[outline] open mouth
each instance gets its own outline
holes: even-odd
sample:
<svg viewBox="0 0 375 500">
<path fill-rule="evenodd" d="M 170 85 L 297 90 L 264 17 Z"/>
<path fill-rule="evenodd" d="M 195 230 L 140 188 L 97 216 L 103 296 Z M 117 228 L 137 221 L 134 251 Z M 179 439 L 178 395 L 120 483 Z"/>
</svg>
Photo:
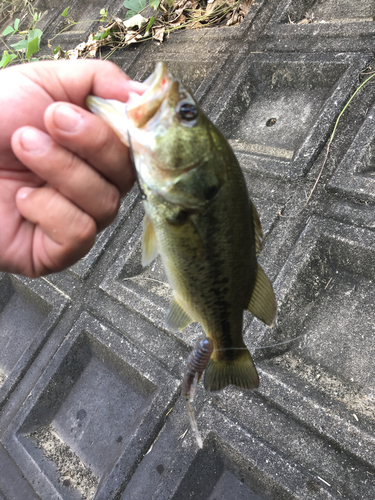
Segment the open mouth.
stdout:
<svg viewBox="0 0 375 500">
<path fill-rule="evenodd" d="M 141 95 L 131 93 L 126 106 L 127 116 L 133 122 L 136 127 L 141 127 L 147 123 L 155 114 L 160 107 L 166 92 L 173 82 L 173 80 L 164 62 L 159 62 L 156 66 L 155 70 L 144 82 L 148 87 L 146 91 Z"/>
<path fill-rule="evenodd" d="M 120 101 L 103 99 L 95 96 L 88 96 L 86 100 L 87 107 L 95 114 L 101 117 L 116 133 L 119 136 L 123 143 L 129 146 L 129 129 L 139 128 L 146 124 L 156 113 L 160 107 L 166 95 L 174 81 L 169 73 L 165 63 L 159 62 L 156 66 L 155 70 L 147 79 L 145 83 L 148 87 L 142 96 L 136 93 L 129 93 L 129 99 L 126 104 Z"/>
</svg>

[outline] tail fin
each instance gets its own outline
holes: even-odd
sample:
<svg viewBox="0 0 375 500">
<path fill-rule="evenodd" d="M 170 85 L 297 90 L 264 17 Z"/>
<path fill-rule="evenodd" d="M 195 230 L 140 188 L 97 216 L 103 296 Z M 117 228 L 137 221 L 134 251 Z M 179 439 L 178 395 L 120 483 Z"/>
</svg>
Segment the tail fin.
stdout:
<svg viewBox="0 0 375 500">
<path fill-rule="evenodd" d="M 205 371 L 204 381 L 205 389 L 212 391 L 218 391 L 229 385 L 234 385 L 244 389 L 252 389 L 258 387 L 259 383 L 258 375 L 250 354 L 249 351 L 246 349 L 237 352 L 240 353 L 236 359 L 230 360 L 216 360 L 211 357 L 208 365 Z"/>
</svg>

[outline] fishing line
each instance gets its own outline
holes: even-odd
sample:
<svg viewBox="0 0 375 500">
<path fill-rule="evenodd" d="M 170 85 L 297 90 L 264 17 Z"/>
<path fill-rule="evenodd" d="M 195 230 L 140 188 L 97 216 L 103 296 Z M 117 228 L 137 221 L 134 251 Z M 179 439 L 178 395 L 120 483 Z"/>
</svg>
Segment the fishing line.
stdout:
<svg viewBox="0 0 375 500">
<path fill-rule="evenodd" d="M 259 346 L 254 348 L 253 351 L 263 349 L 270 348 L 286 344 L 297 340 L 307 335 L 307 333 L 304 333 L 292 339 L 291 339 L 277 343 L 270 345 Z M 248 350 L 248 348 L 246 347 L 235 347 L 231 348 L 228 348 L 214 349 L 213 353 L 214 352 L 224 351 L 233 350 Z"/>
<path fill-rule="evenodd" d="M 261 346 L 254 348 L 254 350 L 258 350 L 262 349 L 271 348 L 277 346 L 283 345 L 297 340 L 307 335 L 307 333 L 303 333 L 305 334 L 301 334 L 301 335 L 289 340 L 284 341 L 277 343 L 271 345 Z"/>
<path fill-rule="evenodd" d="M 182 385 L 182 394 L 186 396 L 186 403 L 192 432 L 195 438 L 199 448 L 203 449 L 203 443 L 201 435 L 199 431 L 192 403 L 193 402 L 199 379 L 205 368 L 208 360 L 213 352 L 236 350 L 247 350 L 247 347 L 242 347 L 224 348 L 212 350 L 212 340 L 208 338 L 199 341 L 193 350 L 188 359 L 187 365 Z M 253 350 L 258 350 L 281 345 L 292 342 L 306 335 L 304 334 L 292 339 L 267 346 L 259 346 Z M 202 361 L 204 366 L 199 366 Z M 195 371 L 193 379 L 191 377 Z M 209 343 L 207 346 L 204 342 Z M 207 357 L 207 361 L 203 358 Z"/>
<path fill-rule="evenodd" d="M 275 347 L 289 343 L 293 342 L 307 335 L 307 333 L 304 333 L 294 338 L 270 345 L 259 346 L 253 348 L 254 351 L 264 349 Z M 145 277 L 138 276 L 136 277 L 132 277 L 124 278 L 123 281 L 128 280 L 147 280 L 156 282 L 167 286 L 169 287 L 171 286 L 167 283 L 163 282 L 159 280 L 154 279 Z M 213 353 L 214 352 L 233 350 L 248 350 L 248 348 L 246 347 L 230 347 L 232 348 L 228 348 L 214 349 Z"/>
</svg>

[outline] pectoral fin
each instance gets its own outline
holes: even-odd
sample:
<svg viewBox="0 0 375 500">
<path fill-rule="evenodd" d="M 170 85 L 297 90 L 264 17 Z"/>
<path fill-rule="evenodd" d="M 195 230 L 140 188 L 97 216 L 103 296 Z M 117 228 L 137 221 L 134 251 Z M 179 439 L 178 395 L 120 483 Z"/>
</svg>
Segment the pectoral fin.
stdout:
<svg viewBox="0 0 375 500">
<path fill-rule="evenodd" d="M 145 214 L 143 222 L 142 252 L 142 266 L 144 267 L 148 265 L 155 259 L 158 254 L 158 250 L 156 237 L 154 229 L 149 217 Z"/>
<path fill-rule="evenodd" d="M 269 326 L 272 326 L 275 320 L 277 311 L 277 306 L 275 296 L 271 283 L 258 263 L 255 286 L 249 303 L 246 309 L 259 319 Z"/>
<path fill-rule="evenodd" d="M 194 321 L 190 316 L 183 308 L 174 296 L 171 303 L 167 314 L 166 321 L 166 325 L 169 330 L 173 331 L 182 330 L 187 326 Z"/>
</svg>

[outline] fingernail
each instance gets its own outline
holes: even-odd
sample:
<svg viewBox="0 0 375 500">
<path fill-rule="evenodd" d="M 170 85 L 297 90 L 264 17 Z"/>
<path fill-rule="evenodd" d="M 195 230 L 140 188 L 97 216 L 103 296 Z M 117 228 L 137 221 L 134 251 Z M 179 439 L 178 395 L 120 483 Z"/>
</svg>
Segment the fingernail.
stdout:
<svg viewBox="0 0 375 500">
<path fill-rule="evenodd" d="M 60 105 L 55 108 L 53 115 L 54 121 L 57 128 L 67 132 L 72 132 L 76 131 L 79 127 L 83 119 L 82 118 L 81 114 L 77 112 L 69 106 L 65 105 Z"/>
<path fill-rule="evenodd" d="M 31 192 L 35 190 L 35 188 L 29 187 L 22 187 L 17 191 L 16 196 L 17 199 L 25 199 Z"/>
<path fill-rule="evenodd" d="M 52 142 L 48 135 L 36 129 L 30 128 L 26 128 L 22 133 L 20 137 L 20 141 L 23 149 L 27 151 L 37 153 L 35 152 L 41 153 L 49 147 L 51 146 Z"/>
</svg>

